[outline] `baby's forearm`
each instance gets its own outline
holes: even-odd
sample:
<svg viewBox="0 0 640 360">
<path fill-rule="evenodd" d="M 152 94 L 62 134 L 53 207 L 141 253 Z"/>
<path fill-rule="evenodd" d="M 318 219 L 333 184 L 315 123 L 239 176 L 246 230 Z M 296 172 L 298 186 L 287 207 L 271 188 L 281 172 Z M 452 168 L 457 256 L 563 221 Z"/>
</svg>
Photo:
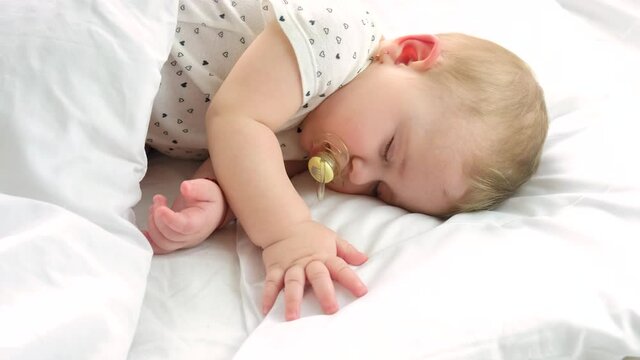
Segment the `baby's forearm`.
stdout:
<svg viewBox="0 0 640 360">
<path fill-rule="evenodd" d="M 310 219 L 310 211 L 291 183 L 286 172 L 278 142 L 272 130 L 259 122 L 241 115 L 223 114 L 216 114 L 209 119 L 208 133 L 215 172 L 231 208 L 244 227 L 251 240 L 257 245 L 264 248 L 279 240 L 288 237 L 287 232 L 293 225 Z"/>
</svg>

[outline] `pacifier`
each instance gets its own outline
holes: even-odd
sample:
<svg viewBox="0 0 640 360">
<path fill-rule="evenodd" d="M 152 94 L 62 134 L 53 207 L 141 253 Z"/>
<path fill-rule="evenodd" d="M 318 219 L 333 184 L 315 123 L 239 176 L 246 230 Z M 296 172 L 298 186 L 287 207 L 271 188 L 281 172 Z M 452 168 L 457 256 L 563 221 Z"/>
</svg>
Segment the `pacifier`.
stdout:
<svg viewBox="0 0 640 360">
<path fill-rule="evenodd" d="M 347 148 L 343 141 L 334 134 L 326 133 L 319 139 L 312 143 L 313 154 L 308 162 L 308 168 L 311 175 L 318 183 L 317 196 L 319 200 L 323 199 L 325 191 L 325 185 L 335 180 L 340 178 L 349 161 L 349 153 Z"/>
</svg>

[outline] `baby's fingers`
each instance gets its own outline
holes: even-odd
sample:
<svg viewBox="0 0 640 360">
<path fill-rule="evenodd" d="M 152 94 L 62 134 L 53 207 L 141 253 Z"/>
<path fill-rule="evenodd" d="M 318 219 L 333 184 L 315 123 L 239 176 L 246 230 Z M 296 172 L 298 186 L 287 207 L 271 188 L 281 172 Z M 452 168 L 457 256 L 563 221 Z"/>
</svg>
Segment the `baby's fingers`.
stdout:
<svg viewBox="0 0 640 360">
<path fill-rule="evenodd" d="M 154 254 L 163 254 L 170 253 L 180 247 L 170 240 L 166 238 L 164 234 L 160 231 L 156 225 L 155 219 L 151 210 L 150 209 L 148 217 L 148 230 L 143 232 L 152 247 Z"/>
<path fill-rule="evenodd" d="M 297 320 L 300 316 L 300 307 L 304 293 L 305 281 L 305 270 L 300 266 L 295 265 L 286 271 L 284 281 L 285 305 L 285 320 Z"/>
<path fill-rule="evenodd" d="M 165 206 L 155 209 L 155 218 L 161 221 L 155 221 L 161 231 L 168 237 L 175 239 L 179 239 L 186 235 L 194 233 L 198 226 L 193 222 L 194 217 L 188 209 L 186 209 L 181 212 L 177 212 Z M 194 210 L 199 211 L 199 209 L 191 209 Z"/>
<path fill-rule="evenodd" d="M 164 206 L 168 206 L 168 202 L 166 197 L 165 196 L 160 194 L 157 194 L 152 197 L 152 209 L 154 209 L 157 207 Z"/>
<path fill-rule="evenodd" d="M 168 251 L 163 249 L 156 244 L 153 240 L 152 236 L 148 230 L 143 230 L 145 231 L 142 231 L 144 235 L 147 239 L 152 248 L 154 254 L 164 254 L 170 252 Z"/>
<path fill-rule="evenodd" d="M 337 255 L 341 258 L 345 260 L 348 264 L 355 265 L 361 265 L 368 260 L 367 255 L 357 249 L 347 241 L 342 239 L 337 239 Z"/>
<path fill-rule="evenodd" d="M 350 291 L 355 296 L 359 297 L 364 295 L 368 292 L 367 288 L 355 272 L 341 257 L 333 257 L 325 262 L 326 265 L 332 278 Z"/>
<path fill-rule="evenodd" d="M 267 270 L 266 277 L 263 292 L 262 311 L 265 316 L 273 306 L 281 289 L 283 288 L 284 280 L 284 271 L 279 268 L 271 268 Z"/>
<path fill-rule="evenodd" d="M 188 229 L 186 225 L 191 221 L 181 219 L 187 216 L 183 214 L 175 212 L 166 206 L 166 200 L 155 201 L 154 197 L 154 203 L 149 212 L 148 225 L 148 232 L 156 246 L 166 251 L 163 252 L 154 252 L 158 254 L 170 252 L 185 247 L 188 242 L 190 233 L 183 231 Z"/>
<path fill-rule="evenodd" d="M 201 178 L 199 179 L 195 179 L 183 181 L 180 186 L 180 191 L 184 198 L 189 202 L 205 202 L 214 201 L 221 198 L 221 191 L 218 185 L 210 180 Z"/>
<path fill-rule="evenodd" d="M 338 311 L 339 307 L 335 295 L 335 290 L 331 276 L 325 264 L 316 260 L 308 264 L 305 269 L 306 275 L 323 310 L 327 314 L 332 314 Z"/>
<path fill-rule="evenodd" d="M 155 195 L 153 198 L 153 203 L 149 211 L 150 216 L 149 219 L 149 223 L 154 225 L 159 233 L 163 235 L 164 238 L 173 239 L 180 237 L 183 233 L 177 229 L 179 226 L 183 226 L 178 219 L 174 216 L 175 212 L 167 206 L 167 199 L 162 195 Z"/>
</svg>

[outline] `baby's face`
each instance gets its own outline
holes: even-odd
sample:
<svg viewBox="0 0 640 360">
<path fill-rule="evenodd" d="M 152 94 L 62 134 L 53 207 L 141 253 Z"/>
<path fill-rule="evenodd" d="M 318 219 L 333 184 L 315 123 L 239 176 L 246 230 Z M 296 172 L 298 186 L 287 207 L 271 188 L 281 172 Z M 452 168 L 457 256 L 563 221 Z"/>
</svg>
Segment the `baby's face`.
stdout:
<svg viewBox="0 0 640 360">
<path fill-rule="evenodd" d="M 460 130 L 461 119 L 454 117 L 445 104 L 444 97 L 421 77 L 403 65 L 391 65 L 374 63 L 350 83 L 329 97 L 305 119 L 300 143 L 306 151 L 311 151 L 313 141 L 326 133 L 332 133 L 341 138 L 349 149 L 350 159 L 342 177 L 327 185 L 333 190 L 345 193 L 374 195 L 386 202 L 412 211 L 435 215 L 444 215 L 450 212 L 465 193 L 468 185 L 463 169 L 469 158 Z"/>
</svg>

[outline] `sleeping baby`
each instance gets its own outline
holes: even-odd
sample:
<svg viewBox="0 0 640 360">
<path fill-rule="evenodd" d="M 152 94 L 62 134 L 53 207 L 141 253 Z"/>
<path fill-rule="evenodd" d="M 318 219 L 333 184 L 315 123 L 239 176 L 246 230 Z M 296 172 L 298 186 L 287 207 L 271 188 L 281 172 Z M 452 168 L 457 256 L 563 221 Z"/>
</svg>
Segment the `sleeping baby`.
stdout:
<svg viewBox="0 0 640 360">
<path fill-rule="evenodd" d="M 337 192 L 375 196 L 387 203 L 412 211 L 446 218 L 457 213 L 492 208 L 514 193 L 537 169 L 548 125 L 544 94 L 528 66 L 514 54 L 493 42 L 462 34 L 416 34 L 386 39 L 371 12 L 356 1 L 251 0 L 180 1 L 175 38 L 170 57 L 162 68 L 162 83 L 154 104 L 147 145 L 171 156 L 204 160 L 192 179 L 182 182 L 179 196 L 170 207 L 164 195 L 154 196 L 145 233 L 155 253 L 162 254 L 197 245 L 217 229 L 237 218 L 253 243 L 261 248 L 266 272 L 262 308 L 265 313 L 271 309 L 280 291 L 284 290 L 286 319 L 298 319 L 305 285 L 310 284 L 325 313 L 337 312 L 334 280 L 359 297 L 368 291 L 351 266 L 363 264 L 368 258 L 327 227 L 313 220 L 309 209 L 291 183 L 289 177 L 308 169 L 318 182 L 320 197 L 325 186 Z"/>
</svg>

